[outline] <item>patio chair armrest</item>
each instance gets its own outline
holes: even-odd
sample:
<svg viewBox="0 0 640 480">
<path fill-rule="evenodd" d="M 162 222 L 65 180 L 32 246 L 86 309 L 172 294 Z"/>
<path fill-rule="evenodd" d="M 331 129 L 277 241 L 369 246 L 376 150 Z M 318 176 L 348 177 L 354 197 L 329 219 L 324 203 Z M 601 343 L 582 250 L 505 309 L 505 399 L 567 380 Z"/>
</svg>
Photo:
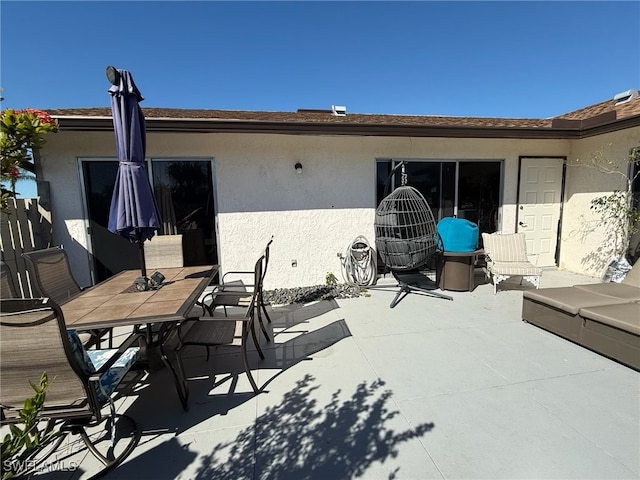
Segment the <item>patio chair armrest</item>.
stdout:
<svg viewBox="0 0 640 480">
<path fill-rule="evenodd" d="M 245 275 L 253 277 L 255 272 L 251 271 L 228 271 L 223 275 L 221 281 L 221 285 L 225 285 L 225 278 L 229 275 L 236 275 L 240 276 Z"/>
<path fill-rule="evenodd" d="M 235 284 L 224 285 L 220 285 L 220 289 L 216 292 L 212 293 L 235 292 L 239 293 L 243 292 L 246 293 L 250 293 L 251 289 L 255 288 L 255 284 L 243 284 L 245 283 L 237 285 Z"/>
<path fill-rule="evenodd" d="M 234 314 L 235 315 L 223 316 L 211 317 L 207 316 L 201 317 L 195 317 L 188 319 L 192 321 L 211 322 L 229 321 L 236 322 L 246 322 L 250 320 L 250 315 Z"/>
<path fill-rule="evenodd" d="M 130 348 L 137 342 L 140 347 L 143 343 L 146 344 L 146 339 L 144 333 L 134 333 L 127 338 L 118 348 L 116 353 L 111 356 L 93 375 L 97 375 L 99 379 L 99 377 L 103 374 Z"/>
<path fill-rule="evenodd" d="M 23 313 L 29 311 L 36 311 L 51 308 L 51 304 L 48 298 L 26 298 L 22 299 L 3 299 L 0 303 L 0 312 L 8 314 L 19 313 Z"/>
<path fill-rule="evenodd" d="M 215 296 L 219 294 L 224 292 L 239 293 L 251 294 L 252 291 L 246 289 L 252 289 L 256 287 L 253 283 L 249 284 L 242 283 L 240 284 L 228 284 L 220 283 L 222 284 L 213 285 L 213 290 L 204 294 L 196 303 L 201 306 L 206 305 L 207 301 L 215 302 Z M 229 273 L 238 273 L 236 272 L 226 272 Z M 239 272 L 242 273 L 250 273 L 248 272 Z M 252 276 L 253 276 L 253 272 L 250 272 Z"/>
</svg>

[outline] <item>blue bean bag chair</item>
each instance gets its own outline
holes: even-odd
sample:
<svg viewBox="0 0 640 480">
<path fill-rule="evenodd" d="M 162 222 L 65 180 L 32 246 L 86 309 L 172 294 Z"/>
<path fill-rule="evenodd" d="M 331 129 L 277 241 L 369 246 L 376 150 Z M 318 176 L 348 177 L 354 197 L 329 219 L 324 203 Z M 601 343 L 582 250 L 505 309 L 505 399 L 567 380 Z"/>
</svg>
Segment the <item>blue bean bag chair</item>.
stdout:
<svg viewBox="0 0 640 480">
<path fill-rule="evenodd" d="M 445 217 L 440 220 L 437 225 L 437 231 L 441 238 L 443 251 L 458 252 L 471 252 L 477 249 L 479 237 L 479 232 L 478 225 L 465 219 L 450 217 Z"/>
</svg>

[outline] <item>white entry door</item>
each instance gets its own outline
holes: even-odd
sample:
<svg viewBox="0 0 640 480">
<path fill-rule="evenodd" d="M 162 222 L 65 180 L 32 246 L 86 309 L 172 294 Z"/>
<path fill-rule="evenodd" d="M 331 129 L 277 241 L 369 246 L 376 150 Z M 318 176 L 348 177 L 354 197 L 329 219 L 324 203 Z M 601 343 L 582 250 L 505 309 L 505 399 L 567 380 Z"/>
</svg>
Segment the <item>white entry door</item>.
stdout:
<svg viewBox="0 0 640 480">
<path fill-rule="evenodd" d="M 530 261 L 540 267 L 556 265 L 556 252 L 558 232 L 561 212 L 561 206 L 564 158 L 521 158 L 518 216 L 518 222 L 517 231 L 525 233 L 527 244 L 527 251 Z"/>
</svg>

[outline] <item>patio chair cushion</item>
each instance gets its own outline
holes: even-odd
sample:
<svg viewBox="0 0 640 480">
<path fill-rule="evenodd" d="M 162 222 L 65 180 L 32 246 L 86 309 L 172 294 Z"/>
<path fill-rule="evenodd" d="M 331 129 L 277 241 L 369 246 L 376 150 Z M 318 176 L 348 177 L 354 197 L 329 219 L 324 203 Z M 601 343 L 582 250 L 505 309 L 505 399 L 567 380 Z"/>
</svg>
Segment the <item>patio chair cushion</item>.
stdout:
<svg viewBox="0 0 640 480">
<path fill-rule="evenodd" d="M 98 400 L 102 403 L 106 403 L 113 392 L 124 376 L 139 357 L 139 347 L 129 347 L 122 355 L 100 378 L 100 388 L 96 389 Z M 102 367 L 113 355 L 117 353 L 118 349 L 92 350 L 87 351 L 83 346 L 78 334 L 76 330 L 67 330 L 68 336 L 74 358 L 85 374 L 92 375 Z"/>
<path fill-rule="evenodd" d="M 575 285 L 574 288 L 586 291 L 595 294 L 608 295 L 614 297 L 631 301 L 640 301 L 640 288 L 635 287 L 621 283 L 610 282 L 612 283 L 599 283 L 593 284 Z"/>
<path fill-rule="evenodd" d="M 626 303 L 626 300 L 606 295 L 599 294 L 571 287 L 556 287 L 552 288 L 545 288 L 534 291 L 524 291 L 523 298 L 567 313 L 571 315 L 577 315 L 581 309 L 586 308 Z M 536 323 L 533 318 L 525 318 L 532 323 Z"/>
<path fill-rule="evenodd" d="M 100 388 L 97 389 L 97 395 L 100 402 L 106 403 L 122 379 L 130 369 L 133 364 L 139 359 L 140 347 L 130 347 L 119 358 L 100 378 Z M 87 352 L 92 364 L 96 371 L 100 369 L 113 355 L 117 353 L 117 349 L 109 349 L 107 350 L 91 350 Z"/>
<path fill-rule="evenodd" d="M 542 268 L 534 266 L 534 265 L 527 261 L 522 262 L 518 261 L 507 262 L 495 261 L 492 267 L 493 271 L 498 272 L 502 275 L 519 276 L 523 275 L 526 276 L 542 275 Z"/>
<path fill-rule="evenodd" d="M 76 330 L 67 330 L 67 334 L 71 348 L 72 353 L 75 360 L 85 374 L 90 375 L 95 373 L 95 369 L 88 354 L 84 347 L 79 335 Z"/>
<path fill-rule="evenodd" d="M 529 262 L 527 255 L 525 234 L 521 233 L 514 234 L 483 234 L 483 239 L 485 251 L 490 257 L 493 262 Z"/>
<path fill-rule="evenodd" d="M 579 313 L 581 317 L 598 322 L 602 324 L 611 326 L 630 333 L 636 336 L 640 336 L 640 303 L 632 302 L 633 303 L 616 304 L 601 306 L 588 307 L 580 309 Z"/>
</svg>

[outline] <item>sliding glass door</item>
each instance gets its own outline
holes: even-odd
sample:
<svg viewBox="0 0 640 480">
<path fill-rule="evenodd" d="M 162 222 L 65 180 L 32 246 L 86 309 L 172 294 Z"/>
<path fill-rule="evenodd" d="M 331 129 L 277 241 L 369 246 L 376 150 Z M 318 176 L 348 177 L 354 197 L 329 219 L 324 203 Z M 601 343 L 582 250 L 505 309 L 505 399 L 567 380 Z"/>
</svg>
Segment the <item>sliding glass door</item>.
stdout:
<svg viewBox="0 0 640 480">
<path fill-rule="evenodd" d="M 217 264 L 217 252 L 215 228 L 215 218 L 212 162 L 208 160 L 158 160 L 152 159 L 152 175 L 155 194 L 163 223 L 161 234 L 183 234 L 183 256 L 185 266 L 213 264 Z"/>
<path fill-rule="evenodd" d="M 83 160 L 81 164 L 87 216 L 88 220 L 87 232 L 90 248 L 90 262 L 93 266 L 92 277 L 93 283 L 97 283 L 123 270 L 136 268 L 140 265 L 139 248 L 124 238 L 108 231 L 109 212 L 118 166 L 118 160 Z"/>
<path fill-rule="evenodd" d="M 437 220 L 453 216 L 464 218 L 477 224 L 481 233 L 486 232 L 490 233 L 498 230 L 498 214 L 500 205 L 502 165 L 502 161 L 480 161 L 468 160 L 462 161 L 404 160 L 407 177 L 407 184 L 416 188 L 424 196 Z M 376 167 L 377 177 L 377 204 L 385 197 L 384 187 L 391 171 L 401 159 L 378 160 Z M 401 177 L 399 169 L 390 182 L 386 193 L 401 184 Z"/>
<path fill-rule="evenodd" d="M 147 163 L 163 226 L 158 235 L 183 234 L 183 258 L 185 266 L 218 264 L 215 224 L 213 165 L 212 159 L 152 159 Z M 93 267 L 92 278 L 95 284 L 123 270 L 138 268 L 140 263 L 138 246 L 108 231 L 108 217 L 118 164 L 115 159 L 82 159 L 80 162 L 88 224 L 87 231 L 90 248 L 90 259 Z"/>
</svg>

